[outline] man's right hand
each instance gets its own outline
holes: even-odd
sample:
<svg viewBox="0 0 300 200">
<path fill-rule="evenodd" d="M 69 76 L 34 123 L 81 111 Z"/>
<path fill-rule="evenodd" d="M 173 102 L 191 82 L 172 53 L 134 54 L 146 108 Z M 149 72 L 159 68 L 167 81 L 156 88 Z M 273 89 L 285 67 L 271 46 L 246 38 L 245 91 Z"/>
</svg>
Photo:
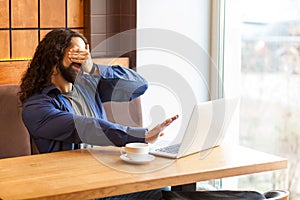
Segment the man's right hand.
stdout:
<svg viewBox="0 0 300 200">
<path fill-rule="evenodd" d="M 160 124 L 159 124 L 156 126 L 151 130 L 146 133 L 145 140 L 148 143 L 153 143 L 160 137 L 164 135 L 164 133 L 162 131 L 180 116 L 176 115 L 172 117 L 168 119 L 167 119 L 163 122 Z"/>
<path fill-rule="evenodd" d="M 89 45 L 87 44 L 85 48 L 85 49 L 74 48 L 70 49 L 69 53 L 69 57 L 72 62 L 78 63 L 82 64 L 82 70 L 87 73 L 89 73 L 91 71 L 93 64 L 93 62 L 90 53 Z"/>
</svg>

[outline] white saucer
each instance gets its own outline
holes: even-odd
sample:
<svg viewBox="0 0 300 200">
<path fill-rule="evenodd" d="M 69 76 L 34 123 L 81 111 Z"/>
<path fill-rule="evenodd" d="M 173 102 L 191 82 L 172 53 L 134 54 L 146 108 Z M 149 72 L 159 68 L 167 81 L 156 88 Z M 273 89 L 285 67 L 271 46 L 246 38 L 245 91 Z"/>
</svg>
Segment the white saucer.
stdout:
<svg viewBox="0 0 300 200">
<path fill-rule="evenodd" d="M 121 155 L 120 157 L 123 161 L 134 164 L 144 164 L 154 160 L 155 158 L 155 156 L 149 154 L 146 159 L 142 160 L 133 160 L 127 157 L 125 156 L 127 155 Z"/>
</svg>

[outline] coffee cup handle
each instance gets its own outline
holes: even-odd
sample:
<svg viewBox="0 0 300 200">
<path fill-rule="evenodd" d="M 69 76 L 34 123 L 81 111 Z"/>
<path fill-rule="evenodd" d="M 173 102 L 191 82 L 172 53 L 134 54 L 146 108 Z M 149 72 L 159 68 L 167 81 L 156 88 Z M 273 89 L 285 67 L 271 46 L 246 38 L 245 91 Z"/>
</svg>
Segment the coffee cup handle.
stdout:
<svg viewBox="0 0 300 200">
<path fill-rule="evenodd" d="M 121 155 L 125 155 L 126 157 L 127 154 L 125 150 L 125 147 L 121 147 L 120 153 Z"/>
</svg>

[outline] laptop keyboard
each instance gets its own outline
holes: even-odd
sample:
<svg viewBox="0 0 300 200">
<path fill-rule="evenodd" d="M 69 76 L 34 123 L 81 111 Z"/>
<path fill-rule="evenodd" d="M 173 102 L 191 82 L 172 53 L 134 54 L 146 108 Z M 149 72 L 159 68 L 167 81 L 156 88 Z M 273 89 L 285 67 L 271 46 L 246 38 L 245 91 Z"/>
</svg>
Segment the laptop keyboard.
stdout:
<svg viewBox="0 0 300 200">
<path fill-rule="evenodd" d="M 179 150 L 180 144 L 175 144 L 173 145 L 172 145 L 164 147 L 157 149 L 156 150 L 156 151 L 168 153 L 173 154 L 177 154 Z"/>
</svg>

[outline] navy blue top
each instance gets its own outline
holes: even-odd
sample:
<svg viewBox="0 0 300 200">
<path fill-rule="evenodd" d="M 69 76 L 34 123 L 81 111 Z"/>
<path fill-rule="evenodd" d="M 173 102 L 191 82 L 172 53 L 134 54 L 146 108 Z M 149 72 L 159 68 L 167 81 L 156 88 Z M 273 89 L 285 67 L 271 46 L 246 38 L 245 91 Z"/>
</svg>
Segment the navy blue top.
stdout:
<svg viewBox="0 0 300 200">
<path fill-rule="evenodd" d="M 81 91 L 94 112 L 96 117 L 91 117 L 76 115 L 70 103 L 54 85 L 50 84 L 45 87 L 41 93 L 37 93 L 30 97 L 23 103 L 22 116 L 24 123 L 35 142 L 41 154 L 42 153 L 53 152 L 78 148 L 78 144 L 85 143 L 96 145 L 111 145 L 122 146 L 129 142 L 145 142 L 146 128 L 130 127 L 112 123 L 108 121 L 102 103 L 108 101 L 129 101 L 143 94 L 146 90 L 148 86 L 146 80 L 144 79 L 131 69 L 123 68 L 119 66 L 107 66 L 97 65 L 99 70 L 100 76 L 85 74 L 80 73 L 77 77 L 74 87 Z"/>
</svg>

